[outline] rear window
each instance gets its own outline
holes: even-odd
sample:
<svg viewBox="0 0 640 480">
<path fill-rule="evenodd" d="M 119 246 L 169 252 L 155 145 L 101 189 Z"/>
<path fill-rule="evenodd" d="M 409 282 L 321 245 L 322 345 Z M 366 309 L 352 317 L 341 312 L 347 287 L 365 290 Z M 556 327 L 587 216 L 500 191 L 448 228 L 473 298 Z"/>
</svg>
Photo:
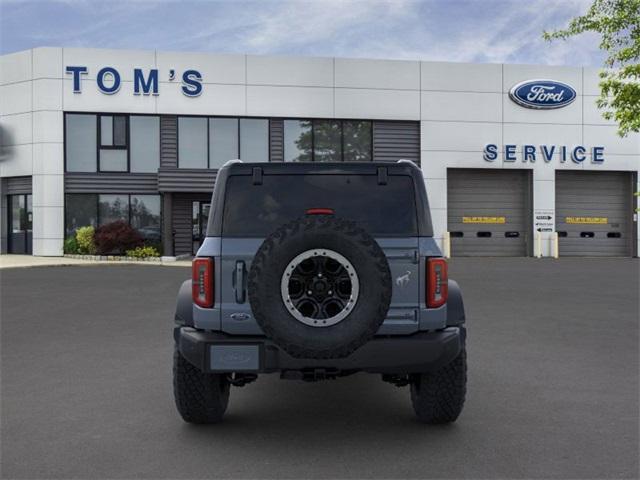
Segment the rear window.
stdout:
<svg viewBox="0 0 640 480">
<path fill-rule="evenodd" d="M 222 229 L 224 236 L 266 236 L 286 222 L 305 215 L 308 208 L 332 208 L 338 217 L 354 220 L 371 234 L 378 236 L 417 236 L 417 218 L 414 187 L 412 177 L 404 175 L 390 175 L 386 185 L 378 184 L 377 175 L 264 175 L 262 185 L 253 185 L 251 176 L 233 175 L 227 180 Z"/>
</svg>

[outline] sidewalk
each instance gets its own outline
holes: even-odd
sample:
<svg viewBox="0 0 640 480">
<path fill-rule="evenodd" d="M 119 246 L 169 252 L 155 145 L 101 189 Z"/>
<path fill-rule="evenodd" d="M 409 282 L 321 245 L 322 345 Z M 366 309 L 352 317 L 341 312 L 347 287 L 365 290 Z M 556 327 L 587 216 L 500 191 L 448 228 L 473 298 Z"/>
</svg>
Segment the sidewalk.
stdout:
<svg viewBox="0 0 640 480">
<path fill-rule="evenodd" d="M 149 262 L 93 260 L 79 259 L 63 257 L 38 257 L 30 255 L 22 255 L 2 254 L 0 257 L 0 269 L 37 267 L 58 266 L 81 266 L 104 265 L 152 265 L 159 266 L 190 267 L 192 262 L 188 260 L 153 262 Z"/>
</svg>

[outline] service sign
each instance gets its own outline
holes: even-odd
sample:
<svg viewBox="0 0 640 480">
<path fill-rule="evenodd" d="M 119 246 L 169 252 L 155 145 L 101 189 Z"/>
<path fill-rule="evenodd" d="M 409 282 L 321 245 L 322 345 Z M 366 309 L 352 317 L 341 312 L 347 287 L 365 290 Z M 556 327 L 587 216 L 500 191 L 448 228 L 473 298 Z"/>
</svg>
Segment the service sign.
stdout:
<svg viewBox="0 0 640 480">
<path fill-rule="evenodd" d="M 570 86 L 564 83 L 552 80 L 542 79 L 525 81 L 517 84 L 512 87 L 509 93 L 510 98 L 516 103 L 526 108 L 539 109 L 545 110 L 561 108 L 567 106 L 575 100 L 577 95 L 576 91 Z"/>
<path fill-rule="evenodd" d="M 582 145 L 550 145 L 544 144 L 540 145 L 526 144 L 522 145 L 512 144 L 506 144 L 502 145 L 494 144 L 486 144 L 483 149 L 483 159 L 488 162 L 493 162 L 502 158 L 504 163 L 513 162 L 534 163 L 538 161 L 545 163 L 550 163 L 555 160 L 561 164 L 565 163 L 569 160 L 576 164 L 581 164 L 589 159 L 591 164 L 603 164 L 605 160 L 605 150 L 604 146 L 594 146 L 590 147 Z"/>
</svg>

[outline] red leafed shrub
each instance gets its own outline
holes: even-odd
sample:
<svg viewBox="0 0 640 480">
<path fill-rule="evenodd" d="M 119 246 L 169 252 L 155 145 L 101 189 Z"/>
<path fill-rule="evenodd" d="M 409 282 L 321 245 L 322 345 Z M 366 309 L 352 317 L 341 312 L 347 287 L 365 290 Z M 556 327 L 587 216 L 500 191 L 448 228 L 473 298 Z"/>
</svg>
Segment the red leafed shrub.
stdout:
<svg viewBox="0 0 640 480">
<path fill-rule="evenodd" d="M 130 250 L 143 245 L 143 239 L 140 234 L 125 221 L 119 220 L 100 226 L 95 232 L 94 241 L 97 249 L 97 253 L 102 255 L 115 254 L 124 254 L 125 250 Z"/>
</svg>

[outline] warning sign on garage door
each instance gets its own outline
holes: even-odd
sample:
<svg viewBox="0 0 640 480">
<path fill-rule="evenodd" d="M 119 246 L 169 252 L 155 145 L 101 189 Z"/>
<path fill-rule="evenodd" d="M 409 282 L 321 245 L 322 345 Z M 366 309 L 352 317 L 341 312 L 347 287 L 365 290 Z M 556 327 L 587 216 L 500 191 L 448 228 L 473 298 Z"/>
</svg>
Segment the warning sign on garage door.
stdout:
<svg viewBox="0 0 640 480">
<path fill-rule="evenodd" d="M 506 217 L 502 216 L 462 216 L 462 223 L 469 224 L 506 224 Z"/>
<path fill-rule="evenodd" d="M 566 217 L 565 222 L 568 224 L 586 224 L 599 225 L 608 223 L 608 217 Z"/>
<path fill-rule="evenodd" d="M 536 231 L 543 232 L 552 232 L 554 228 L 555 222 L 555 215 L 553 210 L 535 210 L 534 215 L 534 227 Z"/>
</svg>

